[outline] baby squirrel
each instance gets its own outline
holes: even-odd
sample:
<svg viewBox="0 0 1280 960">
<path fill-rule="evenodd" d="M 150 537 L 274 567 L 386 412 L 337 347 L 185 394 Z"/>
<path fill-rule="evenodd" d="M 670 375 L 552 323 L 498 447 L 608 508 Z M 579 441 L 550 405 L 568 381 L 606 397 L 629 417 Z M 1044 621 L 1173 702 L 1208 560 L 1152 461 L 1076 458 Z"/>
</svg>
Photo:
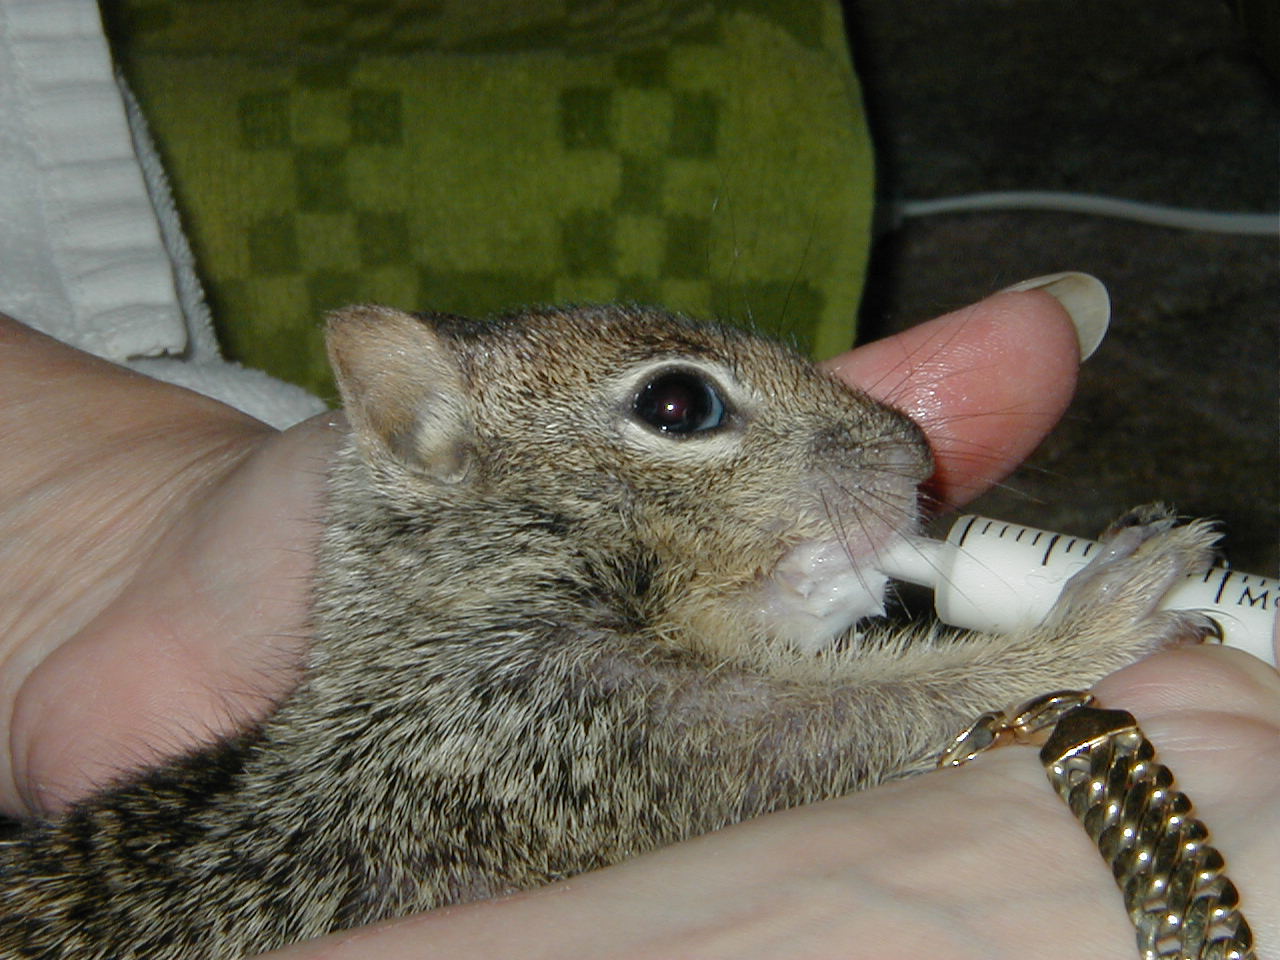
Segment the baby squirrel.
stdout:
<svg viewBox="0 0 1280 960">
<path fill-rule="evenodd" d="M 327 343 L 353 436 L 333 467 L 327 524 L 314 587 L 313 644 L 302 682 L 258 728 L 119 782 L 55 819 L 31 822 L 0 846 L 0 957 L 201 960 L 242 957 L 342 928 L 548 883 L 773 810 L 828 798 L 925 769 L 956 730 L 978 713 L 1058 687 L 1081 687 L 1158 647 L 1205 635 L 1203 617 L 1154 610 L 1167 586 L 1209 561 L 1215 534 L 1204 524 L 1177 525 L 1153 509 L 1112 531 L 1108 549 L 1072 583 L 1045 623 L 1020 635 L 896 633 L 852 622 L 878 610 L 885 579 L 873 571 L 876 553 L 915 524 L 917 486 L 932 470 L 923 433 L 905 417 L 839 382 L 784 346 L 737 329 L 628 306 L 535 311 L 483 321 L 357 306 L 330 319 Z"/>
</svg>

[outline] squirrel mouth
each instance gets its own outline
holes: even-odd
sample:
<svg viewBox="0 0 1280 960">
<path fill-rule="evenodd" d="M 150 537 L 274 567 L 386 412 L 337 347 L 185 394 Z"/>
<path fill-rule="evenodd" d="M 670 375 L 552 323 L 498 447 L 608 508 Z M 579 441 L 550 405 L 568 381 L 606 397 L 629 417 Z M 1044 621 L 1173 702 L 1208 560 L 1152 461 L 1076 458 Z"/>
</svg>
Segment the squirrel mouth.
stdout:
<svg viewBox="0 0 1280 960">
<path fill-rule="evenodd" d="M 790 549 L 779 562 L 757 596 L 757 611 L 762 625 L 768 634 L 790 644 L 802 653 L 814 654 L 830 647 L 836 639 L 864 619 L 883 615 L 888 576 L 877 568 L 876 557 L 901 537 L 895 535 L 881 544 L 864 545 L 857 553 L 847 544 L 838 540 L 804 542 Z"/>
</svg>

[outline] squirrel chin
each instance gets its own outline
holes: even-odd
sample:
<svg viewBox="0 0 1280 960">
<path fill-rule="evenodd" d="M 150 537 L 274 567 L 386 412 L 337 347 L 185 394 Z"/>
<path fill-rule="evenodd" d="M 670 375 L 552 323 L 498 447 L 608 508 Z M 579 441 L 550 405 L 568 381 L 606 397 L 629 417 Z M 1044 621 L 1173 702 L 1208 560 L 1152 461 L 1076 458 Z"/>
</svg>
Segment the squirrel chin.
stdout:
<svg viewBox="0 0 1280 960">
<path fill-rule="evenodd" d="M 884 600 L 888 577 L 873 562 L 876 550 L 868 550 L 861 556 L 840 540 L 805 542 L 791 548 L 765 582 L 756 598 L 756 613 L 767 634 L 787 643 L 803 654 L 815 654 L 830 647 L 837 638 L 863 619 L 884 615 Z"/>
</svg>

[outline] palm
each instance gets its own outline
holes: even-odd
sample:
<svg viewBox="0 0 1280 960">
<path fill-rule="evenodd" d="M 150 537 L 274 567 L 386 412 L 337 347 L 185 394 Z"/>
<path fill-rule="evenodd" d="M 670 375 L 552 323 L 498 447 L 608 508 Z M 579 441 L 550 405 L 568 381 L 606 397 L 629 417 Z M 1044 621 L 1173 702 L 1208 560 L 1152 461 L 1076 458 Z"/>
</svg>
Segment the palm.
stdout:
<svg viewBox="0 0 1280 960">
<path fill-rule="evenodd" d="M 0 329 L 6 373 L 0 391 L 0 428 L 11 451 L 39 450 L 40 456 L 9 455 L 0 467 L 0 608 L 5 618 L 0 635 L 0 717 L 7 717 L 8 764 L 0 762 L 0 809 L 16 813 L 53 807 L 129 767 L 234 728 L 286 690 L 300 647 L 311 531 L 324 460 L 333 440 L 316 424 L 279 434 L 223 406 L 78 355 L 14 325 Z"/>
</svg>

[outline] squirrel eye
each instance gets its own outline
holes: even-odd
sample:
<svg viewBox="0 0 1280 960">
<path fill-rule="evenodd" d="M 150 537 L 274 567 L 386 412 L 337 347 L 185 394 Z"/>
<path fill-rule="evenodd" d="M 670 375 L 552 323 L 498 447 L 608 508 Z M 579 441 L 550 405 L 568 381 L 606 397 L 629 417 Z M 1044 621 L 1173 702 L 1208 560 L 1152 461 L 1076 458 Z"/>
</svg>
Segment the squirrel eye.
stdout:
<svg viewBox="0 0 1280 960">
<path fill-rule="evenodd" d="M 634 413 L 643 422 L 662 433 L 684 435 L 715 429 L 723 424 L 726 418 L 725 403 L 714 385 L 698 374 L 687 371 L 669 371 L 658 375 L 643 386 L 634 402 Z"/>
</svg>

